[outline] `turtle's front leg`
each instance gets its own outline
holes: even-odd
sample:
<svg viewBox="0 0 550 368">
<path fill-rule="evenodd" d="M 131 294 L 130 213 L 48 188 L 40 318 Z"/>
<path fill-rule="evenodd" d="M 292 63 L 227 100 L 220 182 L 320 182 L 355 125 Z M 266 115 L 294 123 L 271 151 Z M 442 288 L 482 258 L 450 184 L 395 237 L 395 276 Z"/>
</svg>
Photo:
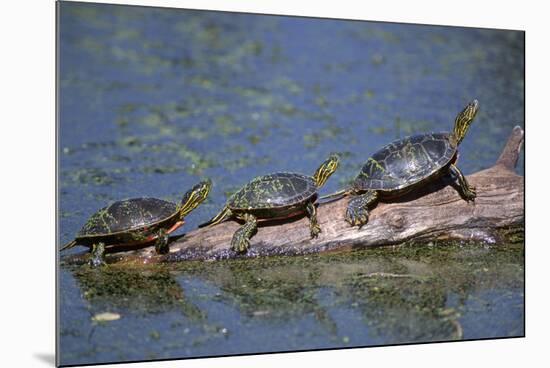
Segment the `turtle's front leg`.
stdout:
<svg viewBox="0 0 550 368">
<path fill-rule="evenodd" d="M 462 197 L 467 201 L 474 201 L 477 195 L 475 187 L 469 185 L 466 179 L 460 170 L 453 164 L 451 164 L 449 169 L 450 173 L 454 176 L 457 182 L 458 186 L 458 190 Z"/>
<path fill-rule="evenodd" d="M 316 207 L 315 206 L 312 202 L 308 202 L 306 208 L 309 220 L 310 220 L 310 230 L 311 238 L 316 238 L 321 231 L 321 229 L 317 221 Z"/>
<path fill-rule="evenodd" d="M 238 253 L 245 253 L 249 246 L 249 240 L 254 234 L 257 230 L 257 221 L 256 217 L 251 214 L 245 214 L 242 218 L 247 222 L 234 233 L 231 243 L 231 249 Z"/>
<path fill-rule="evenodd" d="M 155 244 L 155 249 L 158 254 L 166 254 L 169 252 L 168 241 L 168 234 L 166 230 L 164 229 L 159 229 L 157 233 L 157 238 Z"/>
<path fill-rule="evenodd" d="M 360 228 L 368 222 L 368 216 L 369 214 L 368 207 L 376 202 L 378 195 L 377 191 L 370 190 L 365 193 L 360 195 L 356 195 L 351 198 L 348 205 L 345 217 L 345 220 L 352 226 L 358 225 Z"/>
<path fill-rule="evenodd" d="M 92 245 L 91 256 L 89 263 L 91 267 L 97 267 L 106 265 L 104 256 L 105 250 L 105 244 L 102 242 L 98 242 L 100 243 L 95 243 Z"/>
</svg>

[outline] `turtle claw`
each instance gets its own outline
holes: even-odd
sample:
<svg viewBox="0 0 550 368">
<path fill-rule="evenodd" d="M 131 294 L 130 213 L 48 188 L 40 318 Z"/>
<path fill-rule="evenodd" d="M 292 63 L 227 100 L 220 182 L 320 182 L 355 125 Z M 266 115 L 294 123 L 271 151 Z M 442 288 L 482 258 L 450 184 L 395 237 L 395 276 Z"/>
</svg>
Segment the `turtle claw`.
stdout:
<svg viewBox="0 0 550 368">
<path fill-rule="evenodd" d="M 359 225 L 359 229 L 360 228 L 365 225 L 366 225 L 368 221 L 368 217 L 366 216 L 365 216 L 361 218 L 358 225 Z"/>
<path fill-rule="evenodd" d="M 231 243 L 230 249 L 237 253 L 246 253 L 250 245 L 249 238 L 255 233 L 257 229 L 257 225 L 256 218 L 251 215 L 246 215 L 246 223 L 234 233 Z"/>
<path fill-rule="evenodd" d="M 366 215 L 361 215 L 359 218 L 358 224 L 360 229 L 364 224 L 365 226 L 368 221 L 368 216 Z"/>
<path fill-rule="evenodd" d="M 351 225 L 349 226 L 354 226 L 354 219 L 352 218 L 351 217 L 349 213 L 346 213 L 345 220 L 347 222 Z"/>
<path fill-rule="evenodd" d="M 356 218 L 354 214 L 352 212 L 348 210 L 346 213 L 345 219 L 352 227 L 356 225 Z"/>
<path fill-rule="evenodd" d="M 475 187 L 470 185 L 469 184 L 464 176 L 460 170 L 452 163 L 450 166 L 450 172 L 454 177 L 458 186 L 456 189 L 460 194 L 462 198 L 468 202 L 470 201 L 474 202 L 477 195 Z"/>
<path fill-rule="evenodd" d="M 241 254 L 246 253 L 250 245 L 248 239 L 242 239 L 236 242 L 231 245 L 231 250 L 237 253 Z"/>
<path fill-rule="evenodd" d="M 106 266 L 106 264 L 104 260 L 100 258 L 96 257 L 92 257 L 89 261 L 89 263 L 90 267 L 95 268 Z"/>
<path fill-rule="evenodd" d="M 468 186 L 467 190 L 464 191 L 464 194 L 466 201 L 470 201 L 475 202 L 475 199 L 477 196 L 476 188 L 473 186 Z"/>
<path fill-rule="evenodd" d="M 323 232 L 322 231 L 318 223 L 317 218 L 317 214 L 315 205 L 311 202 L 309 202 L 306 208 L 307 212 L 310 222 L 310 231 L 311 239 L 316 238 L 318 237 L 319 233 Z"/>
<path fill-rule="evenodd" d="M 368 206 L 373 204 L 376 200 L 378 196 L 376 191 L 367 191 L 366 193 L 359 195 L 355 196 L 349 201 L 345 217 L 346 221 L 352 226 L 359 226 L 359 230 L 363 226 L 367 224 L 369 216 Z"/>
<path fill-rule="evenodd" d="M 317 238 L 318 236 L 322 231 L 319 225 L 318 224 L 314 224 L 316 225 L 311 226 L 310 229 L 311 238 Z"/>
<path fill-rule="evenodd" d="M 160 231 L 159 229 L 157 240 L 155 244 L 155 250 L 157 254 L 166 254 L 169 252 L 168 241 L 169 241 L 167 232 L 163 229 L 161 229 Z"/>
<path fill-rule="evenodd" d="M 348 209 L 346 213 L 345 219 L 352 227 L 355 226 L 359 226 L 359 229 L 360 228 L 365 225 L 368 221 L 368 214 L 364 213 L 358 213 L 354 210 L 348 208 Z"/>
<path fill-rule="evenodd" d="M 106 264 L 104 257 L 105 249 L 105 244 L 101 242 L 93 244 L 91 252 L 91 257 L 89 261 L 89 265 L 93 268 L 102 267 L 100 266 L 105 266 Z"/>
</svg>

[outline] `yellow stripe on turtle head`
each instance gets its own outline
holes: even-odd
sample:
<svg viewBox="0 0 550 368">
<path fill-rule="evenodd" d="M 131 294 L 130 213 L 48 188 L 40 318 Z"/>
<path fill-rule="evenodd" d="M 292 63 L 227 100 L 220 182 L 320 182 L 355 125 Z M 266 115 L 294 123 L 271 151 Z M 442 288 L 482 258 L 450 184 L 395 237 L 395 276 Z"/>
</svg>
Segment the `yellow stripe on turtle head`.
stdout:
<svg viewBox="0 0 550 368">
<path fill-rule="evenodd" d="M 201 182 L 196 185 L 185 194 L 180 205 L 180 209 L 179 210 L 181 219 L 185 216 L 198 206 L 201 203 L 206 199 L 211 189 L 212 182 L 208 179 Z"/>
<path fill-rule="evenodd" d="M 337 169 L 339 165 L 339 156 L 334 153 L 329 156 L 327 160 L 322 163 L 313 176 L 313 178 L 318 188 L 324 185 L 328 179 Z"/>
<path fill-rule="evenodd" d="M 479 109 L 479 105 L 478 100 L 474 99 L 457 115 L 452 135 L 457 145 L 461 143 L 465 136 Z"/>
</svg>

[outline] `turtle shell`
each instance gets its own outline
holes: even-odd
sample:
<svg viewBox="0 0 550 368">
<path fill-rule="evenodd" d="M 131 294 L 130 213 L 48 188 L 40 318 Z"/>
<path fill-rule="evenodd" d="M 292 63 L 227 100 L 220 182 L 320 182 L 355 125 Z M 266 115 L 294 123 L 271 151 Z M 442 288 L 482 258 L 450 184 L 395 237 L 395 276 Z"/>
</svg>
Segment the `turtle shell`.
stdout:
<svg viewBox="0 0 550 368">
<path fill-rule="evenodd" d="M 273 209 L 290 207 L 305 202 L 317 193 L 317 187 L 315 181 L 311 177 L 295 173 L 274 173 L 263 176 L 257 177 L 248 183 L 230 198 L 227 205 L 233 210 L 268 209 Z"/>
<path fill-rule="evenodd" d="M 456 146 L 449 141 L 450 133 L 432 133 L 411 136 L 393 142 L 385 146 L 372 155 L 365 163 L 361 171 L 354 181 L 353 188 L 361 190 L 370 190 L 393 191 L 402 189 L 415 184 L 434 175 L 449 163 L 456 154 Z"/>
<path fill-rule="evenodd" d="M 115 202 L 99 210 L 89 218 L 77 235 L 78 238 L 87 237 L 106 236 L 133 231 L 141 228 L 148 227 L 167 220 L 173 217 L 177 212 L 177 204 L 159 199 L 153 198 L 135 198 Z"/>
</svg>

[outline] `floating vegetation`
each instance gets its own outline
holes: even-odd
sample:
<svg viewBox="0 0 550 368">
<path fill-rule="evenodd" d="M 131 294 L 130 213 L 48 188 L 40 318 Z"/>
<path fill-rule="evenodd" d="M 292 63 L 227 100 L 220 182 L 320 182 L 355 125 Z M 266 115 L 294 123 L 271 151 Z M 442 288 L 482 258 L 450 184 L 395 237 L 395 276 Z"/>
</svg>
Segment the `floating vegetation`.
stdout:
<svg viewBox="0 0 550 368">
<path fill-rule="evenodd" d="M 272 83 L 274 87 L 279 87 L 292 94 L 299 94 L 303 92 L 303 89 L 298 82 L 289 78 L 285 77 L 282 77 L 274 79 Z"/>
<path fill-rule="evenodd" d="M 216 131 L 221 134 L 225 136 L 233 134 L 240 133 L 243 129 L 242 125 L 235 123 L 231 117 L 227 115 L 220 115 L 215 118 L 215 123 Z"/>
<path fill-rule="evenodd" d="M 107 186 L 124 181 L 124 179 L 122 176 L 107 172 L 101 169 L 97 168 L 82 168 L 84 169 L 73 170 L 68 173 L 69 180 L 74 183 L 85 185 Z"/>
<path fill-rule="evenodd" d="M 191 174 L 198 175 L 203 173 L 207 169 L 216 166 L 215 160 L 207 154 L 203 154 L 197 151 L 192 150 L 185 146 L 181 146 L 177 152 L 180 157 L 184 159 L 188 163 L 186 167 L 186 171 Z"/>
<path fill-rule="evenodd" d="M 328 139 L 335 139 L 339 135 L 343 133 L 344 129 L 338 125 L 334 124 L 328 124 L 323 127 L 313 132 L 308 134 L 304 134 L 303 138 L 305 146 L 309 148 L 313 148 L 318 146 L 319 144 Z"/>
<path fill-rule="evenodd" d="M 253 145 L 255 145 L 259 144 L 262 139 L 262 137 L 258 135 L 254 134 L 247 136 L 247 140 Z"/>
<path fill-rule="evenodd" d="M 269 163 L 272 159 L 268 156 L 260 156 L 246 155 L 235 159 L 228 160 L 224 160 L 222 166 L 229 171 L 233 172 L 243 168 L 248 167 L 252 165 L 256 165 L 260 166 Z"/>
<path fill-rule="evenodd" d="M 146 174 L 169 174 L 176 173 L 184 171 L 185 170 L 181 167 L 177 166 L 146 166 L 141 168 L 141 171 Z"/>
<path fill-rule="evenodd" d="M 388 131 L 388 127 L 386 126 L 370 126 L 369 129 L 369 131 L 375 134 L 386 134 Z"/>
</svg>

